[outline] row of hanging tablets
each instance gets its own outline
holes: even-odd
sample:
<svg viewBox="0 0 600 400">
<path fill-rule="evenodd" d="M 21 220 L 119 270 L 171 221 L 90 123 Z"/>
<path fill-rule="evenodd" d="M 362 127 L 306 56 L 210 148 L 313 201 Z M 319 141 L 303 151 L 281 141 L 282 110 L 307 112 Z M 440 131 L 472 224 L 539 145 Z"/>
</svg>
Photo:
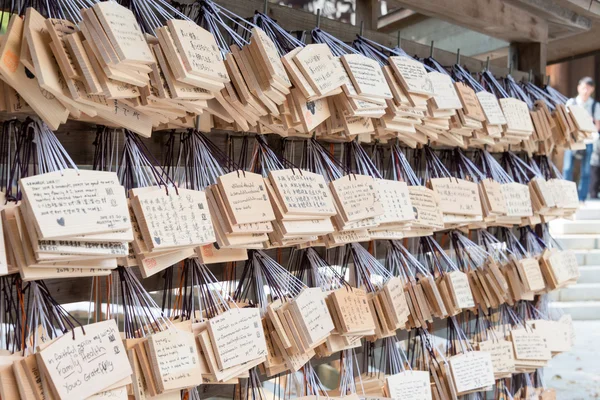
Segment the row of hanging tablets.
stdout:
<svg viewBox="0 0 600 400">
<path fill-rule="evenodd" d="M 0 397 L 5 398 L 57 398 L 148 397 L 179 398 L 182 390 L 196 397 L 198 384 L 238 383 L 239 398 L 265 396 L 261 378 L 302 371 L 306 384 L 294 385 L 294 374 L 283 390 L 301 396 L 384 396 L 417 399 L 454 399 L 466 394 L 495 389 L 525 397 L 552 395 L 541 391 L 539 371 L 553 356 L 572 347 L 571 320 L 547 307 L 544 294 L 577 281 L 579 273 L 574 253 L 561 250 L 548 233 L 546 221 L 575 212 L 577 205 L 574 184 L 564 181 L 547 156 L 532 158 L 505 152 L 499 161 L 484 150 L 468 156 L 459 149 L 439 153 L 427 146 L 408 155 L 397 145 L 367 149 L 355 141 L 338 146 L 339 158 L 314 139 L 285 142 L 278 156 L 263 136 L 243 137 L 237 161 L 233 142 L 219 147 L 197 131 L 169 137 L 162 168 L 137 134 L 109 129 L 98 130 L 92 171 L 78 169 L 53 133 L 39 120 L 5 122 L 0 157 L 6 170 L 6 203 L 1 211 L 6 272 L 14 274 L 2 278 L 7 332 L 2 337 L 10 354 L 0 357 Z M 87 277 L 106 280 L 106 295 L 96 294 L 96 303 L 106 303 L 105 321 L 82 326 L 53 298 L 42 279 Z M 340 386 L 325 388 L 314 371 L 310 361 L 340 353 Z M 135 264 L 145 277 L 165 270 L 163 306 L 158 306 L 136 277 Z M 219 281 L 206 264 L 245 261 L 241 273 L 228 273 Z M 262 249 L 293 247 L 285 268 Z M 380 262 L 360 242 L 385 244 L 385 262 Z M 441 321 L 447 324 L 444 344 L 428 332 Z M 172 301 L 174 271 L 181 271 L 178 293 Z M 363 345 L 368 366 L 359 365 L 356 352 Z M 516 388 L 496 380 L 512 377 L 522 385 Z M 375 342 L 383 346 L 379 354 L 368 349 Z M 396 334 L 407 331 L 410 337 L 401 343 Z"/>
<path fill-rule="evenodd" d="M 331 140 L 344 141 L 357 137 L 362 141 L 398 139 L 410 147 L 428 143 L 464 147 L 489 147 L 497 151 L 509 148 L 551 154 L 555 146 L 576 148 L 596 130 L 591 117 L 578 105 L 565 107 L 566 98 L 549 87 L 539 88 L 531 83 L 518 83 L 510 76 L 499 81 L 488 71 L 473 76 L 459 64 L 445 68 L 430 57 L 420 62 L 397 48 L 391 49 L 360 36 L 350 45 L 317 28 L 311 32 L 312 44 L 306 44 L 260 12 L 247 21 L 209 0 L 186 6 L 181 11 L 162 0 L 131 0 L 127 8 L 115 2 L 53 0 L 38 4 L 36 8 L 20 9 L 11 19 L 0 45 L 0 73 L 4 95 L 0 97 L 0 110 L 16 113 L 35 113 L 54 131 L 69 118 L 125 128 L 148 137 L 154 129 L 193 127 L 198 115 L 200 129 L 206 133 L 213 128 L 290 136 L 314 135 Z"/>
<path fill-rule="evenodd" d="M 397 241 L 387 243 L 385 263 L 381 263 L 358 243 L 328 252 L 325 259 L 312 248 L 292 251 L 286 269 L 261 250 L 252 250 L 239 278 L 220 283 L 207 266 L 194 259 L 187 259 L 181 272 L 178 291 L 166 290 L 160 307 L 143 287 L 131 268 L 121 267 L 107 284 L 103 322 L 82 325 L 54 299 L 43 281 L 33 281 L 26 285 L 17 275 L 0 279 L 8 308 L 2 315 L 6 333 L 1 337 L 5 350 L 0 356 L 0 397 L 8 399 L 101 399 L 180 399 L 182 395 L 199 400 L 198 385 L 236 384 L 234 398 L 306 398 L 457 399 L 464 395 L 486 392 L 495 387 L 497 399 L 553 399 L 553 391 L 544 389 L 541 370 L 552 357 L 570 349 L 573 343 L 572 321 L 549 307 L 545 296 L 535 303 L 522 299 L 547 290 L 540 268 L 546 270 L 542 238 L 526 229 L 519 241 L 504 227 L 504 244 L 485 231 L 479 232 L 478 245 L 456 230 L 451 235 L 451 249 L 445 252 L 431 237 L 420 238 L 414 255 Z M 340 378 L 337 387 L 326 387 L 315 372 L 311 362 L 340 353 Z M 430 334 L 427 327 L 434 318 L 445 319 L 445 340 Z M 280 376 L 271 382 L 276 388 L 263 386 L 261 380 Z M 356 355 L 362 346 L 362 362 Z"/>
<path fill-rule="evenodd" d="M 520 158 L 512 152 L 504 153 L 499 161 L 483 149 L 469 157 L 459 149 L 437 152 L 427 146 L 414 152 L 411 163 L 398 145 L 371 148 L 371 155 L 356 141 L 337 146 L 344 152 L 338 159 L 315 139 L 286 141 L 281 157 L 274 153 L 263 136 L 255 136 L 253 147 L 246 135 L 241 146 L 250 157 L 236 161 L 198 131 L 172 136 L 169 142 L 169 158 L 162 169 L 140 138 L 131 132 L 103 129 L 97 133 L 94 170 L 78 170 L 52 132 L 40 121 L 29 119 L 20 125 L 15 120 L 5 124 L 4 149 L 17 148 L 17 153 L 6 156 L 6 203 L 1 212 L 6 245 L 0 261 L 5 273 L 18 271 L 24 280 L 64 277 L 108 275 L 118 265 L 139 266 L 143 277 L 151 276 L 189 257 L 197 257 L 206 264 L 246 260 L 248 249 L 325 247 L 329 248 L 373 240 L 397 240 L 430 236 L 451 229 L 480 229 L 495 227 L 526 227 L 573 215 L 579 205 L 575 184 L 562 178 L 558 170 L 546 156 Z M 554 271 L 549 281 L 556 288 L 573 276 Z M 297 166 L 290 159 L 298 158 Z"/>
</svg>

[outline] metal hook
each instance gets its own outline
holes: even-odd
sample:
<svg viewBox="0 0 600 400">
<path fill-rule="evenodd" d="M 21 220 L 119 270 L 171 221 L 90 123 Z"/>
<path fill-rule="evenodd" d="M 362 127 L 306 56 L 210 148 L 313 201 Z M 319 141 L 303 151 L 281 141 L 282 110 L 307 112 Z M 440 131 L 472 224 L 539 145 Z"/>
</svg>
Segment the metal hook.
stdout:
<svg viewBox="0 0 600 400">
<path fill-rule="evenodd" d="M 264 0 L 264 3 L 263 14 L 267 15 L 268 11 L 268 6 L 269 0 Z"/>
<path fill-rule="evenodd" d="M 434 42 L 432 39 L 430 47 L 430 52 L 429 57 L 432 58 L 433 58 L 434 48 Z"/>
<path fill-rule="evenodd" d="M 534 70 L 530 69 L 528 75 L 528 82 L 531 82 L 532 81 L 533 71 Z"/>
<path fill-rule="evenodd" d="M 316 27 L 319 28 L 320 28 L 321 11 L 321 9 L 319 8 L 317 9 L 316 20 Z"/>
<path fill-rule="evenodd" d="M 401 48 L 401 31 L 399 30 L 397 34 L 397 47 L 400 48 Z"/>
<path fill-rule="evenodd" d="M 364 22 L 365 21 L 361 20 L 360 25 L 359 35 L 362 36 L 363 36 L 364 32 Z"/>
<path fill-rule="evenodd" d="M 460 48 L 457 49 L 456 58 L 456 64 L 459 65 L 460 65 Z"/>
<path fill-rule="evenodd" d="M 488 56 L 486 60 L 486 70 L 490 71 L 489 70 L 490 62 L 490 57 Z"/>
</svg>

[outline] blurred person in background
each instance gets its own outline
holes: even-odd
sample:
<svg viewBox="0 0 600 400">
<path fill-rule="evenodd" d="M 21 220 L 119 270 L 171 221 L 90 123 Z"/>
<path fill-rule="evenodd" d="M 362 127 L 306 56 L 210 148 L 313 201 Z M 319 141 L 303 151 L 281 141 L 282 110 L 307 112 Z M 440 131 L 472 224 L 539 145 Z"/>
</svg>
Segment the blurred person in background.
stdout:
<svg viewBox="0 0 600 400">
<path fill-rule="evenodd" d="M 564 178 L 568 180 L 574 181 L 573 176 L 575 162 L 580 161 L 580 167 L 578 189 L 579 201 L 585 201 L 591 192 L 591 199 L 596 199 L 600 188 L 600 145 L 598 133 L 596 132 L 591 138 L 584 141 L 586 149 L 574 151 L 567 149 L 564 154 L 563 169 Z M 585 109 L 592 117 L 596 126 L 597 131 L 600 129 L 600 104 L 592 97 L 595 90 L 595 83 L 591 77 L 584 77 L 579 82 L 577 88 L 578 96 L 568 100 L 567 105 L 577 105 Z"/>
</svg>

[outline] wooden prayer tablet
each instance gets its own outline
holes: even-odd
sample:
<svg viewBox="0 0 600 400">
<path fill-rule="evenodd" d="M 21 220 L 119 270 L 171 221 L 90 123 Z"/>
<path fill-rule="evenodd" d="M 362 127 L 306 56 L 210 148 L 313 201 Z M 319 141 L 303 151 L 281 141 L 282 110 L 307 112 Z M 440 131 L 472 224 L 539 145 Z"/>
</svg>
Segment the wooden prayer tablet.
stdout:
<svg viewBox="0 0 600 400">
<path fill-rule="evenodd" d="M 0 356 L 0 395 L 3 398 L 9 398 L 20 399 L 19 386 L 17 381 L 17 377 L 15 369 L 13 365 L 20 362 L 24 357 L 17 355 L 5 355 Z"/>
<path fill-rule="evenodd" d="M 488 208 L 488 212 L 492 214 L 501 215 L 506 215 L 506 200 L 502 191 L 502 185 L 499 183 L 491 179 L 483 179 L 479 184 L 481 189 L 481 196 L 482 202 L 485 201 Z"/>
<path fill-rule="evenodd" d="M 6 248 L 6 243 L 4 233 L 4 229 L 2 220 L 0 217 L 0 272 L 0 276 L 4 276 L 9 274 L 9 269 L 7 253 Z M 0 209 L 2 208 L 4 207 L 0 207 Z"/>
<path fill-rule="evenodd" d="M 19 94 L 27 103 L 51 129 L 56 130 L 62 123 L 66 122 L 69 112 L 65 107 L 58 99 L 42 90 L 36 77 L 20 63 L 19 55 L 21 51 L 21 47 L 26 41 L 24 37 L 24 20 L 17 16 L 13 16 L 10 21 L 7 31 L 4 35 L 0 49 L 0 54 L 2 62 L 0 62 L 0 73 L 6 83 L 16 90 Z"/>
<path fill-rule="evenodd" d="M 543 291 L 546 287 L 539 263 L 535 258 L 523 258 L 525 259 L 518 260 L 517 263 L 518 270 L 523 282 L 524 282 L 528 291 L 538 292 Z"/>
<path fill-rule="evenodd" d="M 168 19 L 167 25 L 181 57 L 186 71 L 191 74 L 218 82 L 223 83 L 229 82 L 229 77 L 217 44 L 213 35 L 192 21 L 173 19 Z"/>
<path fill-rule="evenodd" d="M 419 276 L 419 281 L 418 288 L 422 289 L 427 305 L 432 315 L 439 318 L 444 318 L 449 317 L 442 298 L 434 279 L 432 275 L 428 274 L 423 276 Z"/>
<path fill-rule="evenodd" d="M 274 79 L 278 83 L 284 88 L 288 88 L 291 86 L 291 82 L 286 72 L 285 68 L 273 41 L 263 30 L 255 26 L 252 31 L 251 45 L 255 45 L 262 60 L 262 65 L 264 65 L 270 81 Z"/>
<path fill-rule="evenodd" d="M 355 288 L 351 289 L 343 288 L 335 291 L 330 294 L 330 301 L 336 315 L 340 325 L 336 327 L 339 333 L 343 335 L 349 335 L 353 336 L 357 335 L 374 334 L 375 324 L 368 302 L 367 295 L 364 290 Z"/>
<path fill-rule="evenodd" d="M 486 91 L 482 91 L 475 94 L 477 97 L 485 115 L 487 123 L 490 125 L 503 125 L 507 123 L 503 112 L 497 99 L 494 95 Z"/>
<path fill-rule="evenodd" d="M 204 89 L 181 82 L 177 80 L 171 70 L 168 62 L 159 45 L 152 45 L 152 50 L 159 64 L 155 66 L 159 74 L 159 78 L 163 80 L 166 85 L 163 89 L 165 96 L 172 99 L 187 100 L 194 100 L 199 99 L 204 100 L 209 99 L 214 97 L 211 93 Z"/>
<path fill-rule="evenodd" d="M 296 326 L 302 330 L 302 334 L 306 336 L 308 346 L 313 347 L 321 343 L 334 329 L 334 324 L 325 301 L 325 295 L 320 288 L 306 288 L 295 298 L 291 304 L 294 319 Z"/>
<path fill-rule="evenodd" d="M 157 35 L 161 50 L 169 64 L 172 73 L 176 79 L 184 83 L 201 88 L 217 91 L 221 90 L 223 86 L 222 82 L 212 80 L 188 73 L 185 69 L 182 57 L 172 36 L 169 29 L 166 27 L 162 27 L 155 30 Z"/>
<path fill-rule="evenodd" d="M 70 21 L 61 19 L 52 19 L 50 18 L 46 20 L 46 27 L 55 46 L 56 51 L 54 53 L 61 69 L 63 76 L 70 79 L 81 79 L 77 70 L 75 67 L 73 58 L 67 45 L 66 37 L 78 31 L 75 24 Z"/>
<path fill-rule="evenodd" d="M 434 103 L 437 110 L 456 110 L 462 108 L 462 103 L 455 89 L 455 87 L 449 75 L 435 71 L 427 73 L 427 77 L 431 83 L 433 90 L 433 96 L 431 100 Z"/>
<path fill-rule="evenodd" d="M 577 209 L 579 206 L 579 199 L 577 193 L 577 186 L 574 182 L 561 179 L 551 179 L 547 181 L 547 185 L 558 208 L 569 209 Z"/>
<path fill-rule="evenodd" d="M 36 358 L 36 355 L 29 355 L 18 361 L 13 362 L 13 369 L 19 390 L 22 399 L 40 400 L 44 398 L 44 394 Z"/>
<path fill-rule="evenodd" d="M 320 96 L 324 96 L 328 93 L 340 87 L 344 82 L 347 76 L 342 68 L 341 63 L 336 63 L 335 58 L 327 44 L 309 44 L 297 53 L 294 58 L 294 61 L 315 92 Z"/>
<path fill-rule="evenodd" d="M 35 74 L 41 88 L 46 90 L 64 104 L 71 112 L 75 117 L 79 117 L 82 110 L 89 115 L 95 115 L 95 108 L 79 103 L 70 98 L 65 81 L 70 78 L 64 78 L 59 65 L 51 49 L 52 41 L 46 25 L 47 20 L 33 8 L 28 8 L 26 15 L 26 22 L 24 30 L 24 37 L 29 45 L 29 49 L 31 53 Z"/>
<path fill-rule="evenodd" d="M 60 172 L 53 172 L 21 179 L 20 183 L 27 206 L 32 213 L 40 239 L 49 239 L 118 231 L 131 229 L 124 189 L 119 183 L 117 175 L 111 172 L 105 172 L 81 170 L 77 171 L 68 169 Z"/>
<path fill-rule="evenodd" d="M 237 235 L 261 233 L 269 233 L 273 231 L 272 223 L 270 221 L 262 222 L 237 224 L 233 223 L 229 214 L 227 211 L 224 201 L 218 188 L 215 186 L 208 187 L 206 192 L 208 197 L 211 214 L 216 220 L 215 227 L 219 227 L 218 231 L 224 234 L 230 234 Z"/>
<path fill-rule="evenodd" d="M 251 368 L 258 365 L 258 361 L 262 362 L 266 358 L 261 358 L 245 364 L 222 370 L 218 367 L 210 336 L 207 329 L 203 329 L 197 337 L 202 347 L 202 353 L 204 354 L 206 362 L 210 370 L 210 374 L 204 374 L 204 378 L 208 378 L 208 382 L 225 382 L 231 379 L 244 374 L 246 372 Z"/>
<path fill-rule="evenodd" d="M 467 392 L 485 388 L 495 384 L 494 373 L 491 357 L 489 353 L 478 351 L 468 351 L 468 352 L 448 358 L 456 390 L 459 395 Z"/>
<path fill-rule="evenodd" d="M 456 178 L 434 178 L 430 180 L 431 187 L 438 195 L 440 199 L 440 208 L 444 214 L 473 215 L 481 215 L 482 212 L 478 188 L 476 183 Z"/>
<path fill-rule="evenodd" d="M 109 78 L 100 64 L 99 59 L 91 54 L 91 42 L 84 40 L 83 45 L 85 51 L 89 56 L 88 60 L 101 87 L 103 96 L 112 99 L 124 99 L 135 98 L 139 96 L 139 91 L 138 87 L 129 83 L 120 82 Z"/>
<path fill-rule="evenodd" d="M 303 131 L 307 133 L 312 131 L 322 123 L 328 120 L 331 116 L 329 104 L 325 99 L 321 99 L 312 101 L 307 100 L 298 89 L 292 87 L 291 94 L 294 108 L 302 125 Z"/>
<path fill-rule="evenodd" d="M 244 261 L 248 259 L 248 254 L 246 249 L 219 249 L 214 246 L 214 244 L 208 244 L 196 248 L 196 253 L 201 263 L 206 264 L 211 264 L 238 261 Z"/>
<path fill-rule="evenodd" d="M 596 132 L 597 130 L 593 120 L 587 111 L 583 108 L 577 105 L 571 105 L 566 107 L 567 109 L 572 117 L 572 118 L 580 131 L 589 132 Z"/>
<path fill-rule="evenodd" d="M 239 224 L 259 222 L 267 222 L 275 219 L 274 213 L 269 200 L 267 191 L 262 176 L 254 173 L 243 171 L 235 171 L 228 174 L 217 177 L 217 185 L 226 207 L 226 211 L 234 224 Z"/>
<path fill-rule="evenodd" d="M 170 188 L 168 191 L 160 187 L 155 190 L 138 193 L 134 199 L 134 210 L 140 210 L 135 214 L 147 247 L 152 250 L 167 249 L 174 249 L 184 247 L 191 247 L 214 242 L 215 237 L 205 193 L 200 191 Z"/>
<path fill-rule="evenodd" d="M 375 217 L 383 213 L 383 209 L 377 197 L 375 180 L 371 176 L 351 174 L 331 182 L 330 187 L 333 195 L 336 199 L 340 214 L 345 222 L 357 221 L 362 219 Z"/>
<path fill-rule="evenodd" d="M 395 223 L 400 222 L 406 222 L 414 220 L 415 218 L 411 201 L 408 187 L 405 182 L 380 179 L 375 179 L 378 197 L 384 211 L 381 215 L 375 217 L 376 221 L 381 224 Z"/>
<path fill-rule="evenodd" d="M 342 121 L 344 126 L 347 133 L 351 137 L 355 135 L 371 134 L 374 130 L 371 119 L 362 117 L 348 117 L 346 115 Z"/>
<path fill-rule="evenodd" d="M 440 200 L 438 194 L 434 191 L 428 188 L 420 186 L 410 186 L 408 189 L 415 216 L 415 224 L 419 226 L 435 229 L 443 229 L 443 216 L 440 204 Z"/>
<path fill-rule="evenodd" d="M 294 60 L 295 55 L 302 50 L 302 47 L 298 47 L 293 49 L 281 58 L 281 60 L 294 87 L 301 92 L 303 96 L 307 99 L 311 99 L 317 95 L 309 82 L 304 76 L 301 70 L 299 69 Z"/>
<path fill-rule="evenodd" d="M 451 292 L 454 304 L 461 309 L 470 309 L 475 307 L 475 304 L 467 275 L 460 271 L 453 271 L 446 274 L 448 276 L 449 288 Z"/>
<path fill-rule="evenodd" d="M 132 11 L 122 6 L 116 2 L 95 3 L 92 8 L 94 12 L 101 24 L 104 32 L 109 39 L 121 62 L 136 64 L 148 65 L 154 62 L 151 51 L 142 32 Z"/>
<path fill-rule="evenodd" d="M 480 122 L 486 121 L 486 116 L 481 105 L 479 100 L 476 94 L 472 88 L 461 82 L 455 82 L 454 84 L 457 94 L 460 99 L 462 106 L 464 112 L 466 116 Z"/>
<path fill-rule="evenodd" d="M 19 57 L 20 61 L 27 69 L 31 71 L 35 71 L 35 66 L 34 66 L 28 41 L 27 40 L 23 40 Z M 24 25 L 24 29 L 27 29 L 28 25 L 27 19 L 26 21 L 25 19 Z"/>
<path fill-rule="evenodd" d="M 121 101 L 115 99 L 109 101 L 110 109 L 103 107 L 97 108 L 98 116 L 111 125 L 116 125 L 122 127 L 140 135 L 140 136 L 148 138 L 151 136 L 153 124 L 151 117 L 137 110 Z"/>
<path fill-rule="evenodd" d="M 432 400 L 432 394 L 429 371 L 408 370 L 397 374 L 388 376 L 387 376 L 385 386 L 387 390 L 387 394 L 393 399 L 429 400 Z"/>
<path fill-rule="evenodd" d="M 527 217 L 533 215 L 533 212 L 530 194 L 529 187 L 523 184 L 513 182 L 513 183 L 501 184 L 501 191 L 506 203 L 506 216 L 512 216 Z"/>
<path fill-rule="evenodd" d="M 506 127 L 508 131 L 513 131 L 526 132 L 530 133 L 534 131 L 533 125 L 527 104 L 520 100 L 512 98 L 504 98 L 499 100 L 503 112 L 506 120 Z"/>
<path fill-rule="evenodd" d="M 477 344 L 479 351 L 490 353 L 495 377 L 498 379 L 506 376 L 510 377 L 516 370 L 512 342 L 502 339 L 498 340 L 490 339 Z"/>
<path fill-rule="evenodd" d="M 101 66 L 117 65 L 119 62 L 119 57 L 109 39 L 103 29 L 102 25 L 93 9 L 89 8 L 81 9 L 82 22 L 79 25 L 80 30 L 89 46 L 90 46 L 89 52 L 90 56 L 93 54 Z"/>
<path fill-rule="evenodd" d="M 82 38 L 81 32 L 75 32 L 65 38 L 69 50 L 73 55 L 73 59 L 74 65 L 78 73 L 81 78 L 86 90 L 90 94 L 100 94 L 103 90 L 94 70 L 90 58 L 85 49 Z M 94 57 L 93 53 L 90 57 Z"/>
<path fill-rule="evenodd" d="M 48 378 L 48 382 L 56 394 L 62 399 L 76 398 L 83 399 L 102 391 L 114 384 L 125 379 L 125 384 L 131 383 L 132 370 L 116 324 L 115 319 L 84 326 L 85 332 L 79 327 L 74 328 L 73 334 L 67 333 L 57 339 L 51 344 L 39 352 L 38 364 Z"/>
<path fill-rule="evenodd" d="M 547 254 L 541 259 L 542 272 L 546 272 L 545 277 L 547 282 L 552 281 L 556 287 L 564 284 L 579 277 L 579 268 L 576 257 L 572 251 L 560 251 L 556 250 L 545 253 Z M 547 267 L 549 271 L 546 270 Z"/>
<path fill-rule="evenodd" d="M 385 285 L 381 292 L 383 301 L 383 308 L 387 310 L 386 317 L 394 329 L 405 328 L 409 318 L 410 312 L 404 290 L 404 283 L 397 277 L 392 277 Z"/>
<path fill-rule="evenodd" d="M 161 332 L 149 336 L 147 341 L 148 353 L 154 374 L 154 380 L 157 384 L 159 392 L 163 392 L 197 386 L 202 383 L 202 377 L 200 367 L 200 356 L 196 347 L 195 338 L 192 332 L 186 332 L 175 328 L 171 328 Z"/>
<path fill-rule="evenodd" d="M 208 327 L 208 332 L 213 345 L 215 355 L 220 369 L 226 369 L 265 356 L 267 351 L 266 348 L 265 338 L 260 317 L 259 310 L 255 308 L 235 308 L 209 320 Z"/>
<path fill-rule="evenodd" d="M 433 89 L 431 83 L 428 78 L 428 74 L 423 64 L 421 62 L 405 57 L 393 56 L 389 58 L 390 64 L 403 87 L 407 92 L 412 93 L 425 95 L 427 98 L 433 96 Z"/>
<path fill-rule="evenodd" d="M 348 75 L 351 80 L 358 95 L 363 96 L 377 98 L 390 99 L 393 97 L 389 86 L 383 74 L 380 64 L 375 60 L 360 54 L 346 54 L 340 57 Z"/>
<path fill-rule="evenodd" d="M 541 335 L 536 332 L 529 329 L 520 328 L 511 330 L 510 334 L 513 344 L 513 346 L 516 360 L 525 360 L 546 361 L 551 359 L 552 357 L 551 353 L 545 341 Z"/>
<path fill-rule="evenodd" d="M 323 176 L 315 173 L 297 169 L 286 169 L 284 170 L 273 170 L 269 172 L 269 179 L 272 183 L 274 189 L 281 203 L 282 211 L 287 215 L 334 216 L 336 212 L 333 198 Z"/>
</svg>

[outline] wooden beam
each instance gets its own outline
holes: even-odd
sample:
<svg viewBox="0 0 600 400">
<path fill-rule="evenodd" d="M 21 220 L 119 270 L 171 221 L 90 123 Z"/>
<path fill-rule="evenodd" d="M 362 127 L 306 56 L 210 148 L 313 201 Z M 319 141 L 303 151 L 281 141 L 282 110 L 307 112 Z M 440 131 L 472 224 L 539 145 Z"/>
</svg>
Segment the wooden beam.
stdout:
<svg viewBox="0 0 600 400">
<path fill-rule="evenodd" d="M 547 21 L 555 24 L 559 24 L 577 31 L 588 31 L 592 26 L 592 20 L 588 17 L 580 14 L 565 5 L 563 0 L 506 0 L 508 2 L 542 17 L 546 19 Z"/>
<path fill-rule="evenodd" d="M 600 19 L 600 3 L 595 0 L 557 0 L 560 4 L 560 5 L 570 9 L 587 17 L 594 19 Z"/>
<path fill-rule="evenodd" d="M 422 21 L 428 17 L 405 8 L 401 8 L 388 13 L 380 17 L 377 24 L 377 30 L 381 32 L 392 33 Z"/>
<path fill-rule="evenodd" d="M 546 20 L 538 16 L 523 10 L 502 0 L 397 0 L 400 4 L 417 12 L 436 18 L 510 42 L 546 42 L 548 35 L 548 26 Z"/>
<path fill-rule="evenodd" d="M 600 50 L 600 42 L 597 40 L 600 35 L 600 22 L 595 21 L 592 27 L 589 31 L 566 38 L 555 40 L 549 43 L 548 52 L 548 60 L 552 63 L 562 62 L 597 54 Z"/>
<path fill-rule="evenodd" d="M 600 18 L 600 2 L 592 0 L 590 7 L 588 11 L 592 14 L 592 17 L 599 18 Z"/>
<path fill-rule="evenodd" d="M 309 12 L 275 4 L 270 4 L 268 14 L 285 29 L 291 31 L 300 31 L 314 29 L 316 22 L 316 16 Z M 321 17 L 321 28 L 341 40 L 347 42 L 352 42 L 359 32 L 359 27 L 326 18 Z M 259 0 L 219 0 L 219 4 L 226 8 L 243 17 L 252 16 L 255 10 L 262 9 L 263 2 Z M 396 47 L 398 36 L 372 30 L 365 29 L 364 34 L 367 38 L 389 47 Z M 420 57 L 429 57 L 430 46 L 402 39 L 402 47 L 408 54 Z M 437 61 L 446 66 L 454 64 L 456 60 L 456 53 L 435 48 L 435 57 Z M 465 56 L 460 58 L 462 65 L 474 72 L 483 70 L 486 62 Z M 496 66 L 491 66 L 492 73 L 498 76 L 506 76 L 508 68 Z M 527 76 L 527 73 L 513 70 L 513 75 L 517 80 Z M 435 2 L 438 0 L 425 0 Z"/>
<path fill-rule="evenodd" d="M 571 7 L 566 6 L 563 0 L 507 0 L 508 2 L 546 19 L 548 23 L 548 41 L 568 37 L 588 31 L 592 28 L 592 18 L 583 14 L 590 14 L 584 10 L 577 12 Z"/>
</svg>

